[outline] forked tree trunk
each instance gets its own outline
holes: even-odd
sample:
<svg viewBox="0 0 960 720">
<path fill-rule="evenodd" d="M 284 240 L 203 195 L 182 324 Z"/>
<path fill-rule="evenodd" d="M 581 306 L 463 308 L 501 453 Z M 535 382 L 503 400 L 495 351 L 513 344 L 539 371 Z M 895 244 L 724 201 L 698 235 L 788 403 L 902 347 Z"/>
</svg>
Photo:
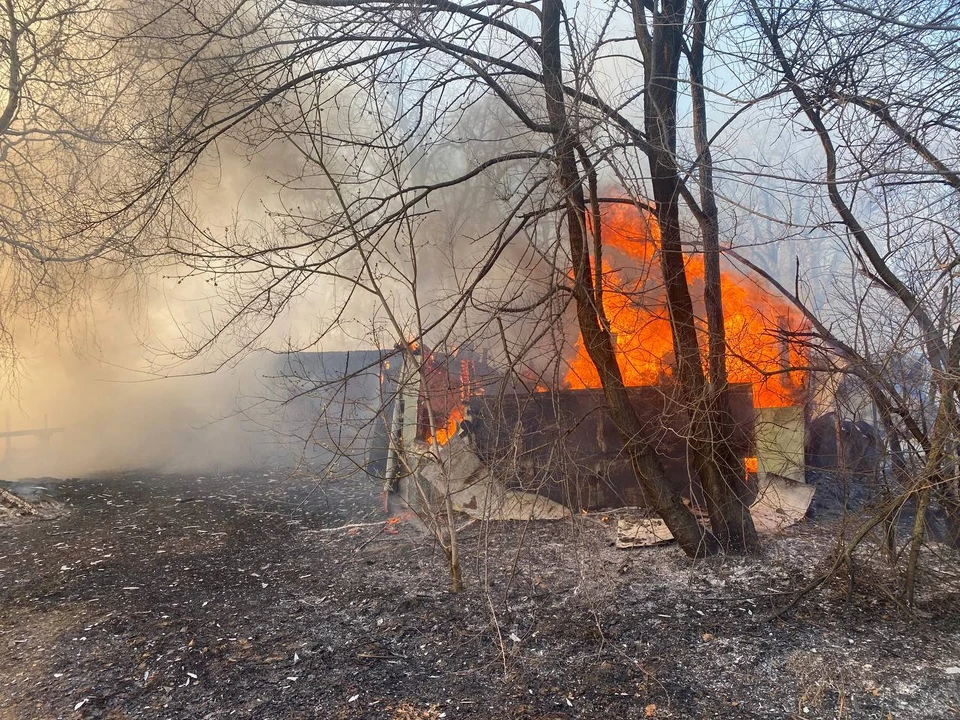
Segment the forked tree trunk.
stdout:
<svg viewBox="0 0 960 720">
<path fill-rule="evenodd" d="M 689 57 L 694 136 L 702 211 L 700 221 L 704 258 L 704 300 L 707 322 L 708 347 L 707 360 L 709 377 L 706 412 L 718 480 L 722 488 L 716 511 L 725 528 L 720 540 L 730 549 L 751 553 L 759 550 L 759 543 L 752 517 L 747 506 L 748 498 L 743 462 L 733 450 L 730 442 L 732 417 L 726 361 L 726 344 L 721 283 L 719 217 L 714 188 L 712 158 L 708 133 L 703 68 L 706 30 L 710 0 L 692 0 L 693 22 Z"/>
<path fill-rule="evenodd" d="M 577 318 L 586 351 L 597 369 L 609 411 L 623 441 L 635 472 L 651 504 L 673 533 L 683 550 L 690 556 L 703 556 L 717 552 L 720 548 L 713 535 L 703 527 L 668 483 L 659 460 L 642 439 L 641 424 L 629 399 L 620 369 L 592 273 L 585 225 L 587 210 L 581 175 L 576 159 L 576 136 L 568 121 L 562 86 L 560 42 L 561 0 L 544 0 L 542 16 L 542 58 L 547 112 L 555 146 L 559 179 L 566 204 L 566 223 L 574 276 L 573 284 Z"/>
<path fill-rule="evenodd" d="M 705 279 L 708 320 L 708 358 L 711 376 L 709 385 L 704 376 L 693 305 L 686 276 L 679 211 L 681 179 L 676 164 L 676 123 L 677 91 L 686 4 L 684 0 L 662 0 L 651 25 L 647 23 L 643 2 L 633 1 L 636 34 L 643 55 L 645 79 L 644 121 L 647 143 L 645 150 L 649 163 L 655 211 L 661 234 L 660 255 L 675 351 L 680 399 L 691 416 L 688 441 L 703 487 L 712 529 L 723 548 L 733 552 L 757 553 L 759 545 L 752 519 L 744 502 L 742 464 L 730 446 L 732 416 L 729 411 L 725 362 L 725 344 L 720 286 L 718 230 L 715 211 L 711 222 L 705 223 L 705 242 L 710 244 L 707 256 Z"/>
</svg>

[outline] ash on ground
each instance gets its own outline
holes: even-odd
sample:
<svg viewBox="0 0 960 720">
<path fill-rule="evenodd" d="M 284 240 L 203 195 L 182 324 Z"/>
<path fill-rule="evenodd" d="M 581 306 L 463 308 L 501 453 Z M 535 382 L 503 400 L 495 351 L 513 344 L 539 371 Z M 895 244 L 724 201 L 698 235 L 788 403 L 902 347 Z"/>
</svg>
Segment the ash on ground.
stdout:
<svg viewBox="0 0 960 720">
<path fill-rule="evenodd" d="M 960 714 L 960 610 L 956 556 L 934 546 L 926 563 L 918 608 L 908 616 L 888 597 L 883 575 L 867 560 L 858 570 L 858 591 L 848 599 L 843 578 L 810 595 L 780 619 L 768 617 L 821 569 L 842 522 L 800 524 L 769 543 L 766 558 L 719 558 L 691 564 L 674 545 L 627 551 L 613 549 L 614 517 L 594 515 L 558 522 L 474 523 L 461 532 L 466 591 L 450 595 L 443 552 L 414 522 L 384 523 L 378 489 L 370 483 L 341 481 L 319 487 L 276 471 L 205 476 L 133 474 L 34 484 L 70 511 L 56 519 L 0 528 L 0 720 L 39 718 L 540 718 L 948 718 Z"/>
</svg>

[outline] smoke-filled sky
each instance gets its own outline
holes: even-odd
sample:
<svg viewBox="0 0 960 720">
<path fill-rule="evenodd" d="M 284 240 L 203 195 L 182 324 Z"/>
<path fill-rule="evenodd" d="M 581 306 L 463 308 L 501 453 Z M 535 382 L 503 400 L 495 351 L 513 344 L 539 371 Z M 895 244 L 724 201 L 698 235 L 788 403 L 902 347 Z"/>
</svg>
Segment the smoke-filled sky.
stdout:
<svg viewBox="0 0 960 720">
<path fill-rule="evenodd" d="M 11 387 L 0 399 L 0 429 L 19 430 L 62 426 L 64 433 L 53 436 L 51 453 L 39 452 L 36 437 L 14 438 L 0 466 L 0 479 L 32 475 L 68 476 L 106 470 L 147 467 L 170 471 L 227 469 L 265 461 L 294 459 L 277 411 L 276 355 L 254 351 L 230 361 L 238 345 L 230 340 L 195 359 L 183 358 L 211 333 L 226 306 L 211 278 L 185 277 L 183 268 L 167 267 L 110 281 L 88 280 L 73 302 L 65 303 L 47 326 L 19 322 L 14 331 L 19 359 Z M 264 223 L 264 202 L 275 189 L 267 174 L 282 170 L 284 157 L 259 157 L 252 161 L 232 156 L 223 159 L 223 173 L 202 172 L 195 186 L 197 203 L 204 225 L 216 232 L 234 223 Z M 280 347 L 291 334 L 310 335 L 309 313 L 296 305 L 258 345 Z M 6 445 L 0 440 L 0 456 Z"/>
<path fill-rule="evenodd" d="M 283 360 L 269 352 L 289 348 L 319 350 L 371 349 L 381 343 L 393 345 L 390 329 L 372 296 L 326 278 L 313 278 L 279 314 L 266 332 L 258 320 L 236 322 L 199 356 L 184 359 L 220 330 L 237 305 L 235 278 L 191 273 L 184 267 L 173 265 L 140 271 L 110 282 L 88 280 L 74 302 L 66 303 L 49 327 L 20 324 L 16 329 L 18 368 L 12 390 L 0 399 L 0 427 L 16 430 L 63 426 L 64 432 L 54 437 L 50 455 L 37 452 L 36 438 L 16 438 L 0 468 L 0 478 L 34 475 L 68 476 L 107 470 L 144 467 L 172 470 L 231 468 L 269 460 L 295 463 L 303 447 L 278 403 L 284 391 L 276 376 Z M 199 168 L 192 186 L 196 225 L 213 236 L 231 233 L 265 237 L 278 234 L 276 215 L 285 199 L 280 185 L 300 172 L 297 154 L 275 143 L 249 158 L 236 148 L 224 148 Z M 496 226 L 487 203 L 477 202 L 477 186 L 455 190 L 446 200 L 454 215 L 437 215 L 417 228 L 422 246 L 419 300 L 429 315 L 444 311 L 462 283 L 450 269 L 480 262 L 474 234 Z M 504 255 L 506 274 L 495 273 L 476 291 L 479 298 L 501 294 L 530 261 L 517 243 Z M 412 308 L 407 289 L 393 288 L 398 312 L 408 321 Z M 503 332 L 512 337 L 525 334 L 508 319 Z M 348 313 L 338 315 L 348 297 Z"/>
</svg>

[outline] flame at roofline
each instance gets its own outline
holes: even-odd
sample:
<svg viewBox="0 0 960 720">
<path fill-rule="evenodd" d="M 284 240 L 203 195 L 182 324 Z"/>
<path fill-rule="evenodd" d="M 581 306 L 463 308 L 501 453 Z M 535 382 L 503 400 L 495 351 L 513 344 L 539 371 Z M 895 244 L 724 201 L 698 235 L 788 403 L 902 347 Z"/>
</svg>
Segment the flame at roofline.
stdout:
<svg viewBox="0 0 960 720">
<path fill-rule="evenodd" d="M 669 380 L 673 374 L 674 352 L 672 332 L 659 269 L 659 229 L 654 218 L 631 205 L 613 204 L 605 206 L 601 220 L 605 257 L 602 261 L 603 306 L 614 338 L 617 359 L 627 386 L 655 385 Z M 752 384 L 755 407 L 785 407 L 802 404 L 806 383 L 806 372 L 798 369 L 806 364 L 803 347 L 791 339 L 804 330 L 805 324 L 798 312 L 782 298 L 748 278 L 724 270 L 720 276 L 727 346 L 728 379 L 732 383 Z M 570 389 L 599 388 L 599 377 L 580 336 L 569 361 L 564 383 Z M 703 350 L 706 342 L 706 324 L 702 318 L 704 263 L 702 255 L 688 255 L 686 263 L 686 274 L 695 306 L 699 311 L 698 332 Z"/>
</svg>

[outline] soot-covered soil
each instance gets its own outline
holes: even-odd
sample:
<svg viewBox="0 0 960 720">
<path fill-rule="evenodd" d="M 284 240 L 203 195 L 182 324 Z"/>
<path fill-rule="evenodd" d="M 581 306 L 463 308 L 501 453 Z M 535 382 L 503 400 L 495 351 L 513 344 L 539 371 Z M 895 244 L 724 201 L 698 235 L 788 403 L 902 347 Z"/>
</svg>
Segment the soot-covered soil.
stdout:
<svg viewBox="0 0 960 720">
<path fill-rule="evenodd" d="M 950 556 L 934 562 L 917 615 L 905 617 L 885 598 L 880 577 L 875 598 L 864 592 L 845 603 L 842 582 L 813 595 L 782 619 L 767 620 L 769 612 L 816 570 L 816 560 L 829 546 L 829 529 L 805 524 L 773 542 L 764 560 L 722 558 L 692 565 L 672 546 L 621 552 L 611 547 L 613 529 L 598 516 L 561 523 L 471 525 L 462 530 L 466 592 L 450 595 L 442 552 L 411 522 L 383 525 L 374 488 L 354 481 L 328 485 L 307 497 L 312 485 L 274 472 L 218 476 L 132 474 L 31 484 L 66 504 L 67 515 L 0 528 L 0 718 L 390 718 L 398 720 L 450 718 L 946 718 L 960 716 L 960 636 Z"/>
</svg>

